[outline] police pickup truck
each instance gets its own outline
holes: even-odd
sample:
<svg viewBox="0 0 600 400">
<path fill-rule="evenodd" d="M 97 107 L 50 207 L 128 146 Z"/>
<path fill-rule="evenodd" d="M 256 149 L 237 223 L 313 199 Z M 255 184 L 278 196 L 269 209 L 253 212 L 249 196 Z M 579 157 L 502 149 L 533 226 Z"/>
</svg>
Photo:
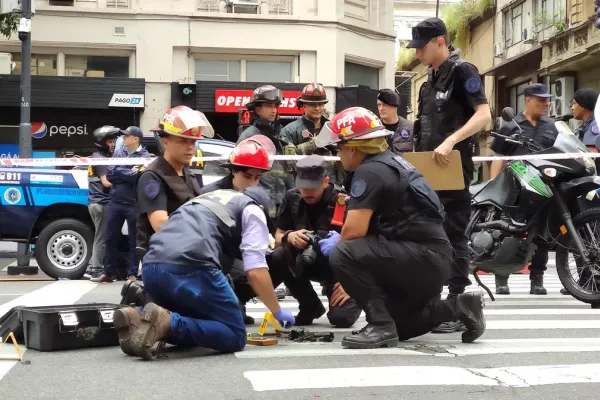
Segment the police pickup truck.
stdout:
<svg viewBox="0 0 600 400">
<path fill-rule="evenodd" d="M 0 240 L 23 243 L 33 247 L 35 258 L 41 270 L 47 275 L 53 278 L 77 279 L 82 277 L 91 257 L 94 235 L 94 227 L 88 211 L 88 170 L 34 169 L 30 168 L 0 167 Z M 235 144 L 220 140 L 205 139 L 197 142 L 198 156 L 228 156 Z M 220 162 L 200 163 L 191 165 L 196 173 L 202 173 L 204 184 L 208 184 L 217 180 L 228 174 L 228 170 L 220 167 Z"/>
</svg>

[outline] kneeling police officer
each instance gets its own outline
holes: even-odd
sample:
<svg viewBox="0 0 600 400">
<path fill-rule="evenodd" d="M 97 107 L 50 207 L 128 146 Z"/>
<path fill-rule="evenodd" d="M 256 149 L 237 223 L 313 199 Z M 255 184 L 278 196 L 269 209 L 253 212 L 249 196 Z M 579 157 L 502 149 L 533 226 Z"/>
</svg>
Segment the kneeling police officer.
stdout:
<svg viewBox="0 0 600 400">
<path fill-rule="evenodd" d="M 271 255 L 270 269 L 273 275 L 278 270 L 277 276 L 282 276 L 286 286 L 299 303 L 299 312 L 296 318 L 296 325 L 311 325 L 314 319 L 320 318 L 326 311 L 310 281 L 320 282 L 324 287 L 330 306 L 327 316 L 331 324 L 339 328 L 346 328 L 352 326 L 360 316 L 361 310 L 353 299 L 349 298 L 335 278 L 328 259 L 321 251 L 318 245 L 318 240 L 327 236 L 332 229 L 331 223 L 340 188 L 335 187 L 329 181 L 325 159 L 318 155 L 312 155 L 298 161 L 296 168 L 296 187 L 287 191 L 281 205 L 276 225 L 277 229 L 275 237 L 276 244 L 282 244 Z"/>
<path fill-rule="evenodd" d="M 152 359 L 155 345 L 161 341 L 184 347 L 200 346 L 226 353 L 240 351 L 246 346 L 246 332 L 238 301 L 221 268 L 222 254 L 242 259 L 250 284 L 262 301 L 285 328 L 293 326 L 294 318 L 291 312 L 280 307 L 269 274 L 265 257 L 269 242 L 268 231 L 265 214 L 270 202 L 267 194 L 260 187 L 249 187 L 242 193 L 231 190 L 219 190 L 196 197 L 179 208 L 150 240 L 150 248 L 143 261 L 143 276 L 145 287 L 154 301 L 146 305 L 141 312 L 133 306 L 115 311 L 114 324 L 118 334 L 121 348 L 126 354 Z"/>
<path fill-rule="evenodd" d="M 391 133 L 373 113 L 363 108 L 355 107 L 340 112 L 323 129 L 317 140 L 319 145 L 338 144 L 338 153 L 345 170 L 353 171 L 347 215 L 340 235 L 334 234 L 318 242 L 325 255 L 330 253 L 330 263 L 336 276 L 346 291 L 365 311 L 368 324 L 357 333 L 343 338 L 342 345 L 351 348 L 372 348 L 397 345 L 399 341 L 425 334 L 442 321 L 460 319 L 468 329 L 462 335 L 462 342 L 472 342 L 481 336 L 486 328 L 483 310 L 483 297 L 481 293 L 464 293 L 448 300 L 440 300 L 440 294 L 449 274 L 453 251 L 443 226 L 443 213 L 440 201 L 435 192 L 409 162 L 389 151 L 386 139 Z"/>
</svg>

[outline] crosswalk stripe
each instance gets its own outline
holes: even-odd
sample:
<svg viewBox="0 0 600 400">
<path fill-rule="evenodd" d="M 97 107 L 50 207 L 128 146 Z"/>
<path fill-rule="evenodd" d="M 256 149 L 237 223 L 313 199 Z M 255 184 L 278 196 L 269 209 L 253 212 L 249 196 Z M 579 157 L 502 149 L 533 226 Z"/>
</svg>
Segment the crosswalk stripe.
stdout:
<svg viewBox="0 0 600 400">
<path fill-rule="evenodd" d="M 578 364 L 576 365 L 561 365 L 519 366 L 495 368 L 468 368 L 437 366 L 397 366 L 340 368 L 245 371 L 244 377 L 249 380 L 255 391 L 268 391 L 298 389 L 313 389 L 363 387 L 421 386 L 458 385 L 482 386 L 525 387 L 542 385 L 568 383 L 600 383 L 600 364 Z"/>
<path fill-rule="evenodd" d="M 299 344 L 280 339 L 277 347 L 271 348 L 256 346 L 247 346 L 243 351 L 235 353 L 236 358 L 243 359 L 250 359 L 300 357 L 361 356 L 374 355 L 455 357 L 502 354 L 558 353 L 600 352 L 600 338 L 545 338 L 523 339 L 480 339 L 474 344 L 462 344 L 459 339 L 449 340 L 430 340 L 419 338 L 400 343 L 398 347 L 394 348 L 362 349 L 347 349 L 342 347 L 340 342 L 326 343 L 305 343 Z"/>
</svg>

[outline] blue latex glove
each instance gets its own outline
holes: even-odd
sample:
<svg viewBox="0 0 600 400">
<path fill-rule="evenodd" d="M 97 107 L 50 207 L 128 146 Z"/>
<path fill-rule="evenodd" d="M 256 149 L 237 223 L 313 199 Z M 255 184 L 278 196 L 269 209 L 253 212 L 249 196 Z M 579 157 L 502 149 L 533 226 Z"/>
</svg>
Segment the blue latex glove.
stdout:
<svg viewBox="0 0 600 400">
<path fill-rule="evenodd" d="M 291 311 L 281 308 L 281 309 L 273 314 L 274 316 L 278 321 L 280 325 L 284 328 L 291 328 L 295 323 L 295 318 L 292 313 Z"/>
<path fill-rule="evenodd" d="M 330 231 L 326 238 L 319 240 L 318 244 L 320 245 L 321 251 L 323 255 L 328 256 L 333 248 L 337 243 L 339 240 L 340 235 L 338 232 L 334 231 Z"/>
</svg>

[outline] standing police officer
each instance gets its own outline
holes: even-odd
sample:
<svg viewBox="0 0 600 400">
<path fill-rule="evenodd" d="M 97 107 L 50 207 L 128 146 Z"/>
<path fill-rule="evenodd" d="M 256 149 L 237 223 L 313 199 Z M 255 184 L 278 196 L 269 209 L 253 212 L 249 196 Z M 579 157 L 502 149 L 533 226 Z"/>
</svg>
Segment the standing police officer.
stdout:
<svg viewBox="0 0 600 400">
<path fill-rule="evenodd" d="M 429 66 L 427 80 L 420 88 L 417 120 L 415 123 L 416 151 L 433 151 L 433 158 L 441 167 L 449 164 L 448 156 L 454 148 L 460 151 L 465 184 L 464 190 L 439 192 L 438 195 L 444 207 L 445 213 L 444 227 L 454 250 L 454 256 L 448 285 L 451 298 L 464 292 L 466 286 L 470 285 L 468 239 L 466 235 L 466 229 L 470 215 L 470 198 L 469 185 L 473 177 L 474 165 L 472 159 L 474 149 L 472 136 L 481 130 L 491 119 L 491 115 L 478 70 L 475 66 L 459 58 L 459 52 L 447 44 L 447 31 L 443 21 L 437 18 L 428 18 L 412 28 L 412 38 L 407 47 L 416 49 L 417 56 L 424 65 Z M 448 321 L 435 329 L 435 332 L 453 332 L 466 329 L 459 321 Z"/>
<path fill-rule="evenodd" d="M 88 197 L 88 209 L 94 225 L 95 232 L 92 255 L 90 265 L 85 273 L 83 277 L 87 279 L 95 278 L 103 273 L 103 261 L 105 250 L 107 219 L 106 207 L 110 199 L 110 190 L 111 184 L 106 177 L 107 166 L 88 166 L 88 186 L 89 190 Z M 95 144 L 98 150 L 93 153 L 91 158 L 111 158 L 114 151 L 116 139 L 121 135 L 121 130 L 113 126 L 105 126 L 96 129 L 93 133 Z"/>
<path fill-rule="evenodd" d="M 312 155 L 298 161 L 296 165 L 296 187 L 288 191 L 280 208 L 276 225 L 277 229 L 275 237 L 276 243 L 281 245 L 271 254 L 270 272 L 280 271 L 277 276 L 281 275 L 284 283 L 299 303 L 299 312 L 296 318 L 296 325 L 311 325 L 314 319 L 320 318 L 326 311 L 310 282 L 315 281 L 322 284 L 330 305 L 327 317 L 331 324 L 339 328 L 346 328 L 352 326 L 360 316 L 361 310 L 353 299 L 349 298 L 335 277 L 327 256 L 322 253 L 317 244 L 317 240 L 326 236 L 331 229 L 334 210 L 340 190 L 332 185 L 326 173 L 326 163 L 322 156 Z"/>
<path fill-rule="evenodd" d="M 443 300 L 438 299 L 448 275 L 453 251 L 443 226 L 443 210 L 437 195 L 412 165 L 390 151 L 385 137 L 393 133 L 386 130 L 379 119 L 371 112 L 363 108 L 356 107 L 347 109 L 337 114 L 321 133 L 323 144 L 338 143 L 338 154 L 345 169 L 353 172 L 347 215 L 340 235 L 333 232 L 319 243 L 324 254 L 330 254 L 330 263 L 336 276 L 348 294 L 364 309 L 368 325 L 357 333 L 343 338 L 342 345 L 351 348 L 372 348 L 397 345 L 398 341 L 422 335 L 441 322 L 457 319 L 462 320 L 468 330 L 462 334 L 462 342 L 472 342 L 482 335 L 485 329 L 485 320 L 483 314 L 483 298 L 481 292 L 462 294 Z"/>
<path fill-rule="evenodd" d="M 264 213 L 270 200 L 264 190 L 258 187 L 249 187 L 242 193 L 231 190 L 219 190 L 196 197 L 177 209 L 150 241 L 150 248 L 143 261 L 143 277 L 146 289 L 155 302 L 146 304 L 141 313 L 136 307 L 128 307 L 115 311 L 114 323 L 123 352 L 147 359 L 153 359 L 155 345 L 159 342 L 166 342 L 183 347 L 193 347 L 200 346 L 226 353 L 240 351 L 246 346 L 246 332 L 236 296 L 227 281 L 221 269 L 222 254 L 242 259 L 250 283 L 262 301 L 286 329 L 294 324 L 294 318 L 291 312 L 280 307 L 275 294 L 269 273 L 265 256 L 269 243 L 268 230 Z"/>
<path fill-rule="evenodd" d="M 306 110 L 301 118 L 285 126 L 281 132 L 282 139 L 286 144 L 295 146 L 295 152 L 286 152 L 286 154 L 293 154 L 306 155 L 317 154 L 325 156 L 329 156 L 333 155 L 329 149 L 319 148 L 315 145 L 315 139 L 324 125 L 328 120 L 325 116 L 325 106 L 328 102 L 325 88 L 321 85 L 314 83 L 305 86 L 300 97 L 297 100 L 297 107 Z M 342 184 L 345 178 L 345 174 L 339 162 L 329 162 L 327 166 L 328 174 L 331 183 L 338 185 Z"/>
<path fill-rule="evenodd" d="M 247 109 L 252 112 L 252 125 L 242 132 L 237 142 L 238 144 L 243 140 L 259 134 L 268 137 L 273 143 L 276 149 L 276 154 L 280 155 L 284 154 L 284 144 L 281 139 L 281 124 L 278 118 L 278 107 L 281 103 L 282 99 L 282 91 L 270 85 L 265 85 L 258 88 L 254 91 L 250 102 L 246 104 Z M 267 192 L 272 200 L 271 207 L 268 213 L 271 218 L 275 218 L 277 214 L 277 210 L 287 190 L 293 187 L 293 178 L 291 174 L 289 165 L 284 160 L 273 164 L 271 171 L 262 174 L 260 180 L 260 184 Z"/>
<path fill-rule="evenodd" d="M 594 112 L 600 91 L 596 89 L 586 88 L 577 90 L 574 95 L 571 107 L 574 119 L 583 121 L 583 122 L 575 133 L 582 142 L 593 152 L 597 152 L 600 148 L 597 143 L 598 135 L 600 132 L 597 122 L 594 117 Z M 596 164 L 600 160 L 596 157 Z"/>
<path fill-rule="evenodd" d="M 380 117 L 386 129 L 395 133 L 387 138 L 389 148 L 394 152 L 398 154 L 405 152 L 410 152 L 414 151 L 414 138 L 413 133 L 414 123 L 398 115 L 398 109 L 400 105 L 400 98 L 394 90 L 390 89 L 381 89 L 377 96 L 377 106 Z"/>
<path fill-rule="evenodd" d="M 545 149 L 552 147 L 558 135 L 554 120 L 546 116 L 550 99 L 552 95 L 548 93 L 547 86 L 540 84 L 534 84 L 524 88 L 525 110 L 514 117 L 514 122 L 504 123 L 500 129 L 502 135 L 510 136 L 516 133 L 532 139 L 540 146 Z M 548 260 L 548 249 L 538 247 L 532 258 L 530 268 L 530 294 L 541 295 L 546 295 L 547 291 L 543 285 L 543 278 Z M 496 154 L 508 156 L 524 154 L 527 150 L 522 147 L 506 142 L 503 138 L 494 138 L 490 147 Z M 496 294 L 510 294 L 508 283 L 508 276 L 496 275 Z M 493 160 L 490 170 L 492 180 L 500 173 L 505 163 L 505 160 Z"/>
</svg>

